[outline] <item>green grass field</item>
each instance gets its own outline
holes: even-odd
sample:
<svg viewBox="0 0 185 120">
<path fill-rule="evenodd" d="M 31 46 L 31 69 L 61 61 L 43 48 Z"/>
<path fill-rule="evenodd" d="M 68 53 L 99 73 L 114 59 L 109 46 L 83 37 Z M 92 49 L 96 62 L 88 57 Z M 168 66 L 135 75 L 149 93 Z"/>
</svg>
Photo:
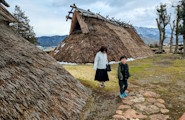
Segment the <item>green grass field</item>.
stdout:
<svg viewBox="0 0 185 120">
<path fill-rule="evenodd" d="M 147 89 L 151 89 L 159 93 L 164 100 L 165 98 L 166 104 L 166 106 L 170 109 L 171 113 L 169 114 L 179 117 L 179 115 L 185 112 L 185 63 L 185 59 L 182 59 L 180 55 L 174 55 L 167 54 L 163 55 L 157 55 L 153 57 L 144 59 L 137 60 L 129 62 L 128 62 L 130 70 L 131 76 L 129 80 L 129 84 L 137 85 L 141 87 L 143 87 Z M 106 88 L 102 89 L 100 88 L 98 82 L 94 81 L 95 72 L 93 69 L 93 65 L 77 65 L 76 66 L 64 65 L 64 68 L 70 72 L 76 79 L 80 80 L 82 84 L 93 89 L 103 91 L 110 92 L 117 92 L 119 89 L 118 85 L 117 72 L 117 66 L 119 65 L 115 64 L 111 65 L 112 69 L 113 70 L 109 73 L 109 77 L 110 81 L 105 83 Z"/>
</svg>

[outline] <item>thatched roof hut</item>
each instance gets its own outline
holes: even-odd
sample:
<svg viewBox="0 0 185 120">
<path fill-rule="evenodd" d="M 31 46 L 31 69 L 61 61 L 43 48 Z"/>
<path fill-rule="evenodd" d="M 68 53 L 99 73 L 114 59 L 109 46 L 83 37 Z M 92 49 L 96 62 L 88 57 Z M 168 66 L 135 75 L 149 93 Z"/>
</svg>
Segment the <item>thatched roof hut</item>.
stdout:
<svg viewBox="0 0 185 120">
<path fill-rule="evenodd" d="M 77 80 L 66 71 L 62 66 L 58 65 L 55 59 L 54 59 L 46 53 L 37 48 L 36 46 L 30 43 L 15 32 L 12 29 L 7 23 L 14 20 L 11 14 L 0 4 L 0 119 L 5 120 L 54 120 L 58 119 L 63 120 L 71 120 L 80 119 L 80 113 L 84 106 L 85 106 L 88 95 L 87 94 L 87 89 Z"/>
<path fill-rule="evenodd" d="M 151 56 L 153 56 L 153 53 L 151 49 L 146 45 L 144 43 L 135 30 L 131 25 L 123 23 L 113 19 L 109 19 L 104 17 L 99 14 L 96 14 L 87 9 L 87 11 L 79 8 L 75 6 L 70 6 L 76 10 L 74 12 L 70 11 L 73 15 L 72 17 L 68 16 L 67 15 L 67 19 L 72 19 L 70 31 L 69 35 L 64 41 L 59 44 L 51 54 L 57 61 L 71 62 L 78 63 L 91 63 L 94 61 L 94 57 L 96 53 L 100 48 L 102 46 L 107 46 L 108 48 L 108 57 L 109 61 L 118 61 L 120 56 L 124 54 L 129 57 L 136 58 L 143 58 Z"/>
</svg>

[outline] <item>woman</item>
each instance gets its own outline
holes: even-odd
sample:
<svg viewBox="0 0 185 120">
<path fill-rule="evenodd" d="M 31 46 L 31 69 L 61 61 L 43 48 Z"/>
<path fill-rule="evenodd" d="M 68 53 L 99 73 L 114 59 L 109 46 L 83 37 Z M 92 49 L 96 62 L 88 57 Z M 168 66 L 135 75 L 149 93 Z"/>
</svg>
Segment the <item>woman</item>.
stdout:
<svg viewBox="0 0 185 120">
<path fill-rule="evenodd" d="M 107 48 L 103 46 L 102 46 L 98 53 L 96 55 L 94 62 L 94 68 L 96 71 L 95 80 L 99 81 L 100 83 L 100 87 L 102 88 L 104 87 L 104 83 L 105 81 L 109 81 L 108 74 L 106 68 L 107 63 L 108 65 L 107 54 Z"/>
</svg>

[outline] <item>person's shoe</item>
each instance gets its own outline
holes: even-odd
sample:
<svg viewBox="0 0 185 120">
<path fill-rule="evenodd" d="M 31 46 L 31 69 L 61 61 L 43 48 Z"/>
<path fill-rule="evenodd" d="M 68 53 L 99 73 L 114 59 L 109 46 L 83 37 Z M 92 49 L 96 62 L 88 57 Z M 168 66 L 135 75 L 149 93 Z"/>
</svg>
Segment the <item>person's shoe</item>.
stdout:
<svg viewBox="0 0 185 120">
<path fill-rule="evenodd" d="M 124 95 L 122 94 L 120 94 L 121 99 L 124 99 Z"/>
<path fill-rule="evenodd" d="M 128 96 L 126 92 L 124 92 L 124 96 L 127 97 Z"/>
<path fill-rule="evenodd" d="M 104 88 L 105 86 L 101 84 L 100 87 L 100 88 Z"/>
<path fill-rule="evenodd" d="M 103 82 L 102 84 L 101 82 L 100 87 L 103 88 L 105 87 Z"/>
</svg>

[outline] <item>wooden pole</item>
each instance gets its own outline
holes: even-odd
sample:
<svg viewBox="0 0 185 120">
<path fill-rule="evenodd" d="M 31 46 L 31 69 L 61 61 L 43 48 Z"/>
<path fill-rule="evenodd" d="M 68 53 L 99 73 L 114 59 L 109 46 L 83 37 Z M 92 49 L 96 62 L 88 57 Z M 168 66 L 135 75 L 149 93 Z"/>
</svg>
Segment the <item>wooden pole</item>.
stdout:
<svg viewBox="0 0 185 120">
<path fill-rule="evenodd" d="M 72 17 L 70 17 L 70 14 L 74 14 L 73 9 L 77 8 L 75 4 L 71 5 L 70 4 L 71 10 L 72 11 L 69 11 L 67 16 L 66 17 L 66 21 L 68 21 L 68 19 L 72 19 Z"/>
</svg>

